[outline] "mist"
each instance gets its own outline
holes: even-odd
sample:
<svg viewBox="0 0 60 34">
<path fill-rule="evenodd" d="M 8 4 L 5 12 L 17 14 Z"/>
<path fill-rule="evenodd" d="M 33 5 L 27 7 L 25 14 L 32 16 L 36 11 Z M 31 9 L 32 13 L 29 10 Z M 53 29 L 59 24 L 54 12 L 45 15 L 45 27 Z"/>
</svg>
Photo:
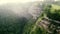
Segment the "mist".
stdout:
<svg viewBox="0 0 60 34">
<path fill-rule="evenodd" d="M 25 17 L 25 18 L 35 18 L 39 16 L 40 12 L 42 11 L 41 6 L 39 2 L 28 2 L 28 3 L 7 3 L 7 4 L 0 5 L 0 13 L 1 13 L 5 15 L 6 14 L 6 15 L 9 15 L 10 12 L 10 15 L 13 15 L 14 14 L 15 16 L 17 16 L 17 17 Z M 5 13 L 5 14 L 4 13 Z"/>
</svg>

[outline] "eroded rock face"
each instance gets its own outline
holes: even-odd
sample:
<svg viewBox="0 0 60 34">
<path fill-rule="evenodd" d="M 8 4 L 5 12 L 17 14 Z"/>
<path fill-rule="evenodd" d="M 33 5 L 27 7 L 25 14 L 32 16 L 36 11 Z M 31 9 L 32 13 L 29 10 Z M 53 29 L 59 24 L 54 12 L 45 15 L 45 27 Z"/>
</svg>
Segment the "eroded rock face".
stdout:
<svg viewBox="0 0 60 34">
<path fill-rule="evenodd" d="M 35 3 L 31 6 L 30 7 L 28 12 L 33 16 L 33 19 L 37 19 L 38 16 L 39 18 L 39 16 L 42 11 L 40 4 L 41 3 Z"/>
</svg>

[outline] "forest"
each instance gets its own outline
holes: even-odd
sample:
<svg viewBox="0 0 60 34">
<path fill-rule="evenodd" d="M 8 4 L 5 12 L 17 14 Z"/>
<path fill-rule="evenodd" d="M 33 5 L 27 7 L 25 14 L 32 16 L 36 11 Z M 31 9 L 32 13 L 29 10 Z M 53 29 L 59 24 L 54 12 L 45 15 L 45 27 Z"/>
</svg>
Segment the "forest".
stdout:
<svg viewBox="0 0 60 34">
<path fill-rule="evenodd" d="M 40 16 L 36 18 L 38 19 L 34 19 L 32 18 L 28 19 L 24 17 L 16 17 L 13 13 L 13 15 L 8 13 L 9 15 L 10 16 L 3 14 L 2 15 L 3 11 L 1 9 L 2 12 L 0 12 L 0 34 L 60 34 L 60 4 L 59 6 L 58 2 L 56 2 L 51 4 L 47 4 L 41 5 L 44 7 L 42 8 L 43 12 L 39 15 Z"/>
</svg>

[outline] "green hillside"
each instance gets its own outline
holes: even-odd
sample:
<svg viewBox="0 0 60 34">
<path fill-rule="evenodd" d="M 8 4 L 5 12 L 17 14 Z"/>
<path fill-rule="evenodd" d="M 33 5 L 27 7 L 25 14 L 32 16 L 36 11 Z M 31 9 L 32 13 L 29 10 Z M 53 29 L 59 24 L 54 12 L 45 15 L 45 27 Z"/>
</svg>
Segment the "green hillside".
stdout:
<svg viewBox="0 0 60 34">
<path fill-rule="evenodd" d="M 36 20 L 31 18 L 30 20 L 29 18 L 29 20 L 24 17 L 18 18 L 15 16 L 13 16 L 9 15 L 9 17 L 5 17 L 4 18 L 5 14 L 4 15 L 0 15 L 0 34 L 60 34 L 59 29 L 60 31 L 60 28 L 57 27 L 60 27 L 60 6 L 52 4 L 53 5 L 48 5 L 44 6 L 44 10 L 43 8 L 44 11 Z M 3 14 L 2 12 L 1 14 Z M 49 24 L 48 25 L 48 23 L 49 23 Z M 58 31 L 57 32 L 57 30 L 58 30 Z"/>
<path fill-rule="evenodd" d="M 54 5 L 52 4 L 52 5 L 47 5 L 46 8 L 44 9 L 44 13 L 38 18 L 31 29 L 30 33 L 27 34 L 57 34 L 57 32 L 55 30 L 58 30 L 56 29 L 58 26 L 60 27 L 59 24 L 57 23 L 54 20 L 57 20 L 58 21 L 60 20 L 60 6 L 57 5 Z M 49 31 L 50 29 L 53 29 L 51 30 L 52 33 L 48 32 L 47 30 L 45 30 L 45 28 L 41 26 L 38 26 L 38 23 L 41 23 L 42 20 L 43 20 L 43 18 L 48 17 L 49 19 L 53 19 L 50 21 L 51 22 L 50 25 L 48 25 Z M 51 24 L 53 24 L 55 26 L 55 30 L 53 30 L 54 28 L 50 28 L 51 26 L 54 27 Z M 58 34 L 59 34 L 59 33 Z"/>
</svg>

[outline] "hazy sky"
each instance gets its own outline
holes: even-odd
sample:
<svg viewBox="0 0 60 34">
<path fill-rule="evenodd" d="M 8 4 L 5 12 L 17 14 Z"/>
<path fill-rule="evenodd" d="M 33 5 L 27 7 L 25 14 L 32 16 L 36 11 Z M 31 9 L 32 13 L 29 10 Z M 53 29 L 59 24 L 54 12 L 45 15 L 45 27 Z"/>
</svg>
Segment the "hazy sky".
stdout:
<svg viewBox="0 0 60 34">
<path fill-rule="evenodd" d="M 31 2 L 32 1 L 33 2 L 38 0 L 0 0 L 0 4 L 9 3 L 20 3 Z"/>
<path fill-rule="evenodd" d="M 29 2 L 40 1 L 44 1 L 42 0 L 0 0 L 0 5 L 6 3 L 22 3 Z"/>
</svg>

